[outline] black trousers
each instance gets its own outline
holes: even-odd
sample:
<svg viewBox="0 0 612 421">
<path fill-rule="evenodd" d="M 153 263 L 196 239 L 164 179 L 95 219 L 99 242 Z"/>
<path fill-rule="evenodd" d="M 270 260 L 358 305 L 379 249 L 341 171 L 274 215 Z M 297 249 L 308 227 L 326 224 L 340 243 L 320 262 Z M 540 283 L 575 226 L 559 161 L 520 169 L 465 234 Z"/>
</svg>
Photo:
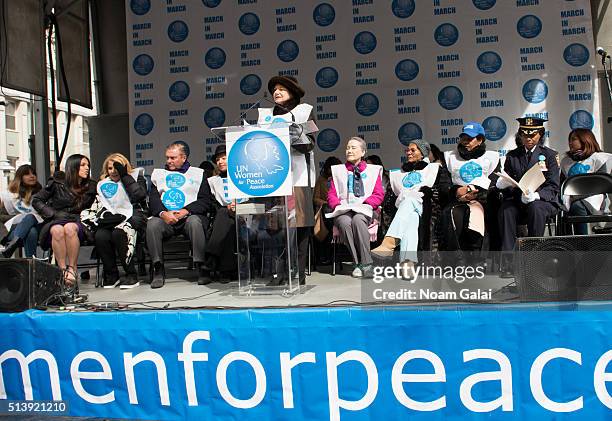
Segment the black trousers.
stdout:
<svg viewBox="0 0 612 421">
<path fill-rule="evenodd" d="M 450 251 L 460 250 L 473 251 L 480 250 L 482 247 L 483 238 L 479 233 L 469 229 L 469 224 L 470 210 L 467 203 L 452 202 L 442 211 L 441 221 L 444 238 L 443 250 Z"/>
<path fill-rule="evenodd" d="M 236 235 L 235 216 L 226 207 L 220 207 L 217 211 L 212 226 L 212 231 L 207 243 L 206 252 L 208 255 L 213 257 L 213 269 L 223 272 L 237 272 L 236 243 Z"/>
<path fill-rule="evenodd" d="M 135 273 L 134 262 L 134 257 L 133 255 L 129 265 L 125 265 L 128 248 L 127 235 L 122 229 L 109 229 L 101 228 L 95 231 L 95 244 L 97 253 L 101 260 L 103 265 L 105 279 L 108 279 L 110 276 L 115 277 L 119 276 L 117 265 L 117 257 L 119 257 L 121 263 L 126 273 Z"/>
<path fill-rule="evenodd" d="M 305 271 L 308 255 L 308 251 L 309 239 L 312 231 L 312 227 L 297 227 L 297 237 L 298 259 L 298 264 L 299 278 L 304 279 L 305 275 Z"/>
<path fill-rule="evenodd" d="M 547 219 L 556 214 L 558 210 L 556 206 L 552 203 L 540 200 L 536 200 L 526 205 L 517 199 L 506 199 L 502 204 L 499 211 L 499 225 L 502 238 L 502 251 L 512 251 L 515 246 L 517 235 L 517 225 L 519 220 L 526 217 L 527 228 L 529 237 L 540 237 L 544 235 Z"/>
</svg>

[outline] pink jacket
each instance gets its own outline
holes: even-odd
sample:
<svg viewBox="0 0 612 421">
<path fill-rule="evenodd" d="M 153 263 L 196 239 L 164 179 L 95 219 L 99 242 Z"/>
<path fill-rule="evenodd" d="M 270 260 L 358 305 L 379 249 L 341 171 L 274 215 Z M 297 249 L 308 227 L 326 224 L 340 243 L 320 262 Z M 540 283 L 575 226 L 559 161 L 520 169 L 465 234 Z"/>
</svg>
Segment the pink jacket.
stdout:
<svg viewBox="0 0 612 421">
<path fill-rule="evenodd" d="M 372 193 L 363 203 L 370 205 L 373 209 L 377 209 L 382 203 L 384 199 L 385 192 L 383 188 L 381 176 L 379 175 Z M 341 203 L 341 199 L 339 198 L 332 177 L 327 199 L 328 205 L 332 210 Z M 363 160 L 359 162 L 358 167 L 360 171 L 364 171 L 368 164 Z M 346 162 L 345 165 L 348 171 L 352 172 L 354 168 L 353 164 Z"/>
</svg>

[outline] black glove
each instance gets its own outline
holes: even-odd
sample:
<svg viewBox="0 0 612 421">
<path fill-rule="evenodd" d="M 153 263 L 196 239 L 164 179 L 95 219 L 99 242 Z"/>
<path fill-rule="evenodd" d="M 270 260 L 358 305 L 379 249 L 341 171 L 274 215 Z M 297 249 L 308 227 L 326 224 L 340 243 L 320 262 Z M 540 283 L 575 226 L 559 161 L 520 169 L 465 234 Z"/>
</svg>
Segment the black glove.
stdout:
<svg viewBox="0 0 612 421">
<path fill-rule="evenodd" d="M 113 166 L 121 178 L 127 175 L 128 174 L 127 169 L 125 166 L 120 163 L 116 161 L 114 161 L 113 164 Z"/>
</svg>

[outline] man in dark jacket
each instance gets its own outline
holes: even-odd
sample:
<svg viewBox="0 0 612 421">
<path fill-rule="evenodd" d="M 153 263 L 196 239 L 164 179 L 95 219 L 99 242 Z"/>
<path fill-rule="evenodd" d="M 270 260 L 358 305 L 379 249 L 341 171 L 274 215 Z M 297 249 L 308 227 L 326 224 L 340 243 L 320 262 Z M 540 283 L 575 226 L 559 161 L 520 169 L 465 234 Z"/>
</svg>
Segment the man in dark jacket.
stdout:
<svg viewBox="0 0 612 421">
<path fill-rule="evenodd" d="M 506 157 L 504 168 L 504 172 L 518 183 L 526 172 L 535 165 L 539 166 L 545 178 L 544 183 L 534 192 L 524 193 L 501 177 L 497 180 L 497 187 L 502 191 L 504 199 L 499 212 L 500 231 L 502 238 L 502 251 L 512 251 L 515 245 L 517 234 L 516 230 L 517 222 L 521 216 L 526 217 L 529 238 L 543 236 L 547 219 L 557 213 L 559 205 L 560 174 L 558 153 L 542 144 L 545 132 L 544 124 L 546 120 L 538 118 L 526 117 L 517 119 L 520 125 L 517 138 L 520 142 L 516 149 L 509 151 Z M 504 264 L 501 277 L 512 277 L 509 261 Z"/>
<path fill-rule="evenodd" d="M 152 263 L 151 277 L 152 276 L 151 288 L 159 288 L 164 286 L 163 253 L 163 240 L 178 234 L 186 234 L 191 242 L 193 261 L 199 272 L 199 282 L 206 275 L 202 267 L 205 260 L 205 249 L 206 245 L 205 228 L 209 224 L 206 215 L 210 205 L 210 188 L 203 171 L 199 168 L 191 166 L 187 160 L 187 155 L 184 144 L 174 143 L 168 146 L 165 153 L 166 163 L 165 169 L 155 169 L 152 174 L 152 184 L 149 196 L 149 205 L 152 216 L 147 224 L 147 245 Z"/>
</svg>

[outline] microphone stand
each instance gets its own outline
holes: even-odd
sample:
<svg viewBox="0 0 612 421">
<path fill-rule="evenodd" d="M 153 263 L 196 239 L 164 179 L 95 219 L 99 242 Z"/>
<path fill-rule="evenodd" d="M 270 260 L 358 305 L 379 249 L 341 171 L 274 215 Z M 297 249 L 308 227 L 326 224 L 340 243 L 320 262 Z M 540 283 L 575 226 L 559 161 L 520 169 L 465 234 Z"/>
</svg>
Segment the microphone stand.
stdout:
<svg viewBox="0 0 612 421">
<path fill-rule="evenodd" d="M 602 58 L 602 64 L 604 72 L 604 76 L 606 80 L 608 93 L 609 95 L 611 105 L 612 103 L 612 93 L 611 78 L 610 71 L 612 71 L 612 60 L 610 60 L 610 56 L 608 55 L 603 55 Z M 608 124 L 612 122 L 612 117 L 608 115 L 607 122 Z M 606 66 L 606 58 L 610 62 L 609 69 Z"/>
</svg>

